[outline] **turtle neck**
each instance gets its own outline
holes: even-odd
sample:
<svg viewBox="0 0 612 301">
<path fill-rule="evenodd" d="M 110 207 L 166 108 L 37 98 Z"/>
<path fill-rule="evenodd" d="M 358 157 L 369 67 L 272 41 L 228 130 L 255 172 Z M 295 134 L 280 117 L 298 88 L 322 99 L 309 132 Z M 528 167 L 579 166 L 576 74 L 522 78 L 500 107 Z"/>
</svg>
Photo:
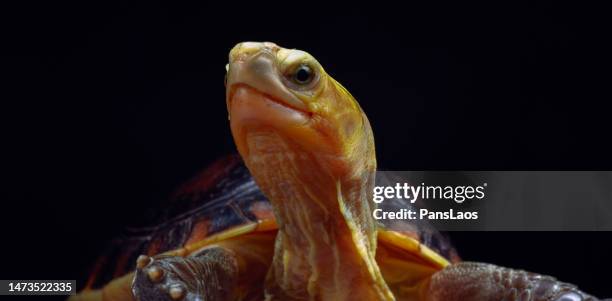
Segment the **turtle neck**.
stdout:
<svg viewBox="0 0 612 301">
<path fill-rule="evenodd" d="M 358 158 L 357 163 L 341 158 L 309 153 L 272 131 L 249 133 L 246 139 L 250 153 L 245 161 L 259 186 L 272 203 L 279 227 L 273 263 L 268 275 L 266 290 L 270 300 L 354 300 L 356 295 L 365 300 L 393 300 L 393 296 L 384 281 L 375 260 L 376 246 L 376 225 L 372 215 L 374 204 L 369 197 L 374 183 L 375 163 L 362 162 L 365 157 Z"/>
</svg>

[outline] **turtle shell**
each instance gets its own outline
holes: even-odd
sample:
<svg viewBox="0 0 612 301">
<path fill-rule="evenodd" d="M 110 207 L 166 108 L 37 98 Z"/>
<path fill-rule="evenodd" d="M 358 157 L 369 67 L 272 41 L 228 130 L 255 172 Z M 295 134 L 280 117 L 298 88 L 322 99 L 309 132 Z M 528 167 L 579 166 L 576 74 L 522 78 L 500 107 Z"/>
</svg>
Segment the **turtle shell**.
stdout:
<svg viewBox="0 0 612 301">
<path fill-rule="evenodd" d="M 247 225 L 258 225 L 265 221 L 269 222 L 266 230 L 276 230 L 271 205 L 256 184 L 238 155 L 232 155 L 218 160 L 179 188 L 175 194 L 159 207 L 150 211 L 147 226 L 139 228 L 127 228 L 124 233 L 110 242 L 102 256 L 96 261 L 85 288 L 92 289 L 100 288 L 113 279 L 124 275 L 134 270 L 137 257 L 141 254 L 152 256 L 181 248 L 220 234 L 226 231 Z M 447 237 L 427 223 L 419 223 L 400 221 L 396 221 L 380 225 L 388 230 L 393 230 L 416 239 L 421 244 L 425 245 L 449 261 L 457 261 L 458 257 Z M 413 205 L 400 199 L 385 202 L 380 205 L 406 208 Z M 394 208 L 382 208 L 387 211 Z"/>
<path fill-rule="evenodd" d="M 174 195 L 158 207 L 151 209 L 146 214 L 146 227 L 128 228 L 110 243 L 94 265 L 85 288 L 90 289 L 100 288 L 111 280 L 134 270 L 137 256 L 144 254 L 151 256 L 180 248 L 237 226 L 248 224 L 255 224 L 262 220 L 273 219 L 272 208 L 253 180 L 240 158 L 236 154 L 219 159 L 198 174 L 191 180 L 181 186 Z"/>
</svg>

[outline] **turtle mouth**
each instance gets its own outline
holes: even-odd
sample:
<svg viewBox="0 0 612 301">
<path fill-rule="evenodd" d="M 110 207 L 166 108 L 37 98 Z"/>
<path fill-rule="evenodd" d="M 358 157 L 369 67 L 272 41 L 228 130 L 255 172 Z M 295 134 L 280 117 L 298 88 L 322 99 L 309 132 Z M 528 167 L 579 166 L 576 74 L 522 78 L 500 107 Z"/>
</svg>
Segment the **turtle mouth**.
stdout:
<svg viewBox="0 0 612 301">
<path fill-rule="evenodd" d="M 268 103 L 271 108 L 286 112 L 288 110 L 294 113 L 298 114 L 307 120 L 309 120 L 313 117 L 313 113 L 294 106 L 287 102 L 273 95 L 261 91 L 245 83 L 238 83 L 231 85 L 229 91 L 227 101 L 228 112 L 231 114 L 233 103 L 236 102 L 235 97 L 237 91 L 243 89 L 254 95 L 257 95 L 266 102 Z"/>
<path fill-rule="evenodd" d="M 237 83 L 228 87 L 227 96 L 227 102 L 230 125 L 235 144 L 243 158 L 247 158 L 252 154 L 282 152 L 287 151 L 279 145 L 291 145 L 305 151 L 330 152 L 331 145 L 327 141 L 330 137 L 320 130 L 320 115 L 294 106 L 275 94 L 265 93 L 249 84 Z M 267 139 L 273 136 L 283 140 L 270 143 Z"/>
</svg>

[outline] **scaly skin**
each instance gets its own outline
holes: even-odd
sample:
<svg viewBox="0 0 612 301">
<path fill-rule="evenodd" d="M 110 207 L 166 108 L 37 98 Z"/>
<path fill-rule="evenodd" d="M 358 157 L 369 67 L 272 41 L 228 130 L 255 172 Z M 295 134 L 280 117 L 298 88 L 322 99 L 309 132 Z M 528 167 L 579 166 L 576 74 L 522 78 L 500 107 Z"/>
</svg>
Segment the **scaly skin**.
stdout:
<svg viewBox="0 0 612 301">
<path fill-rule="evenodd" d="M 255 180 L 272 204 L 279 227 L 273 262 L 268 275 L 265 289 L 267 300 L 396 300 L 449 301 L 506 300 L 561 301 L 598 300 L 581 292 L 574 286 L 559 282 L 553 278 L 482 263 L 459 263 L 440 270 L 417 274 L 426 266 L 420 267 L 408 257 L 394 259 L 397 264 L 387 264 L 385 256 L 379 258 L 387 276 L 413 273 L 419 276 L 404 283 L 393 283 L 393 293 L 385 281 L 375 257 L 377 245 L 377 229 L 371 213 L 375 206 L 370 197 L 376 166 L 373 135 L 367 118 L 353 97 L 337 82 L 329 76 L 315 59 L 306 52 L 282 48 L 272 43 L 247 42 L 236 45 L 230 53 L 227 80 L 227 102 L 232 132 L 238 149 Z M 311 80 L 301 81 L 305 78 L 302 65 L 312 72 Z M 405 269 L 403 262 L 412 264 L 412 268 Z"/>
<path fill-rule="evenodd" d="M 376 245 L 376 225 L 371 214 L 374 205 L 368 196 L 374 183 L 376 164 L 373 135 L 367 118 L 347 90 L 329 76 L 312 56 L 302 51 L 283 49 L 272 43 L 240 43 L 231 51 L 227 82 L 227 103 L 232 131 L 236 145 L 246 164 L 259 186 L 272 203 L 279 228 L 273 263 L 267 279 L 266 293 L 269 300 L 352 300 L 358 295 L 365 300 L 395 300 L 387 286 L 375 261 Z M 295 77 L 299 66 L 307 66 L 312 72 L 312 80 L 301 84 Z"/>
<path fill-rule="evenodd" d="M 230 53 L 227 78 L 227 102 L 232 133 L 238 149 L 255 180 L 272 204 L 279 229 L 273 246 L 274 232 L 252 233 L 217 242 L 192 252 L 176 252 L 151 258 L 145 256 L 138 260 L 136 272 L 114 280 L 100 290 L 86 292 L 73 296 L 73 300 L 133 300 L 129 285 L 137 299 L 153 301 L 180 300 L 191 301 L 254 300 L 265 296 L 265 300 L 345 300 L 492 301 L 497 300 L 520 301 L 591 301 L 598 300 L 579 291 L 575 286 L 560 282 L 551 277 L 480 263 L 426 264 L 418 254 L 424 247 L 417 244 L 414 248 L 399 247 L 384 239 L 386 232 L 380 231 L 380 245 L 377 258 L 377 228 L 372 216 L 375 205 L 370 198 L 376 167 L 373 135 L 367 118 L 353 97 L 338 83 L 328 75 L 314 58 L 303 51 L 284 49 L 272 43 L 239 43 Z"/>
</svg>

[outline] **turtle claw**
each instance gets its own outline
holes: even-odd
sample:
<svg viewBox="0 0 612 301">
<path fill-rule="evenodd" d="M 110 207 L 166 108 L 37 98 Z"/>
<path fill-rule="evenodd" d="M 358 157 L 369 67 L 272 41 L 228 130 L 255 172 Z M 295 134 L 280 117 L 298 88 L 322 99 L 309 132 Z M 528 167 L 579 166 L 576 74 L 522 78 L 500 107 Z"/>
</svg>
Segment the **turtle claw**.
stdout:
<svg viewBox="0 0 612 301">
<path fill-rule="evenodd" d="M 226 300 L 232 296 L 235 286 L 235 282 L 237 275 L 237 265 L 231 253 L 221 248 L 211 248 L 186 257 L 161 255 L 150 257 L 143 255 L 139 256 L 136 263 L 136 270 L 132 285 L 132 293 L 137 300 L 148 301 L 177 301 L 181 300 L 190 301 L 215 301 Z"/>
<path fill-rule="evenodd" d="M 557 301 L 581 301 L 584 299 L 577 293 L 573 292 L 569 292 L 562 295 L 556 299 L 554 300 Z"/>
<path fill-rule="evenodd" d="M 178 272 L 177 265 L 183 258 L 179 257 L 162 257 L 152 258 L 142 254 L 138 259 L 136 265 L 136 271 L 132 286 L 133 294 L 137 300 L 166 301 L 193 300 L 205 300 L 196 292 L 191 292 L 187 291 L 187 287 Z"/>
<path fill-rule="evenodd" d="M 138 269 L 141 269 L 147 266 L 152 260 L 152 258 L 148 256 L 143 254 L 144 255 L 141 255 L 137 258 L 136 265 Z"/>
<path fill-rule="evenodd" d="M 151 266 L 146 269 L 146 273 L 150 281 L 154 283 L 157 283 L 161 281 L 163 277 L 164 273 L 158 266 Z"/>
<path fill-rule="evenodd" d="M 612 299 L 606 298 L 608 299 L 598 299 L 592 296 L 586 294 L 577 290 L 573 291 L 571 291 L 564 293 L 557 297 L 554 301 L 612 301 Z"/>
<path fill-rule="evenodd" d="M 171 286 L 168 292 L 170 297 L 174 300 L 180 300 L 185 296 L 186 292 L 183 286 L 179 285 L 175 285 Z"/>
</svg>

